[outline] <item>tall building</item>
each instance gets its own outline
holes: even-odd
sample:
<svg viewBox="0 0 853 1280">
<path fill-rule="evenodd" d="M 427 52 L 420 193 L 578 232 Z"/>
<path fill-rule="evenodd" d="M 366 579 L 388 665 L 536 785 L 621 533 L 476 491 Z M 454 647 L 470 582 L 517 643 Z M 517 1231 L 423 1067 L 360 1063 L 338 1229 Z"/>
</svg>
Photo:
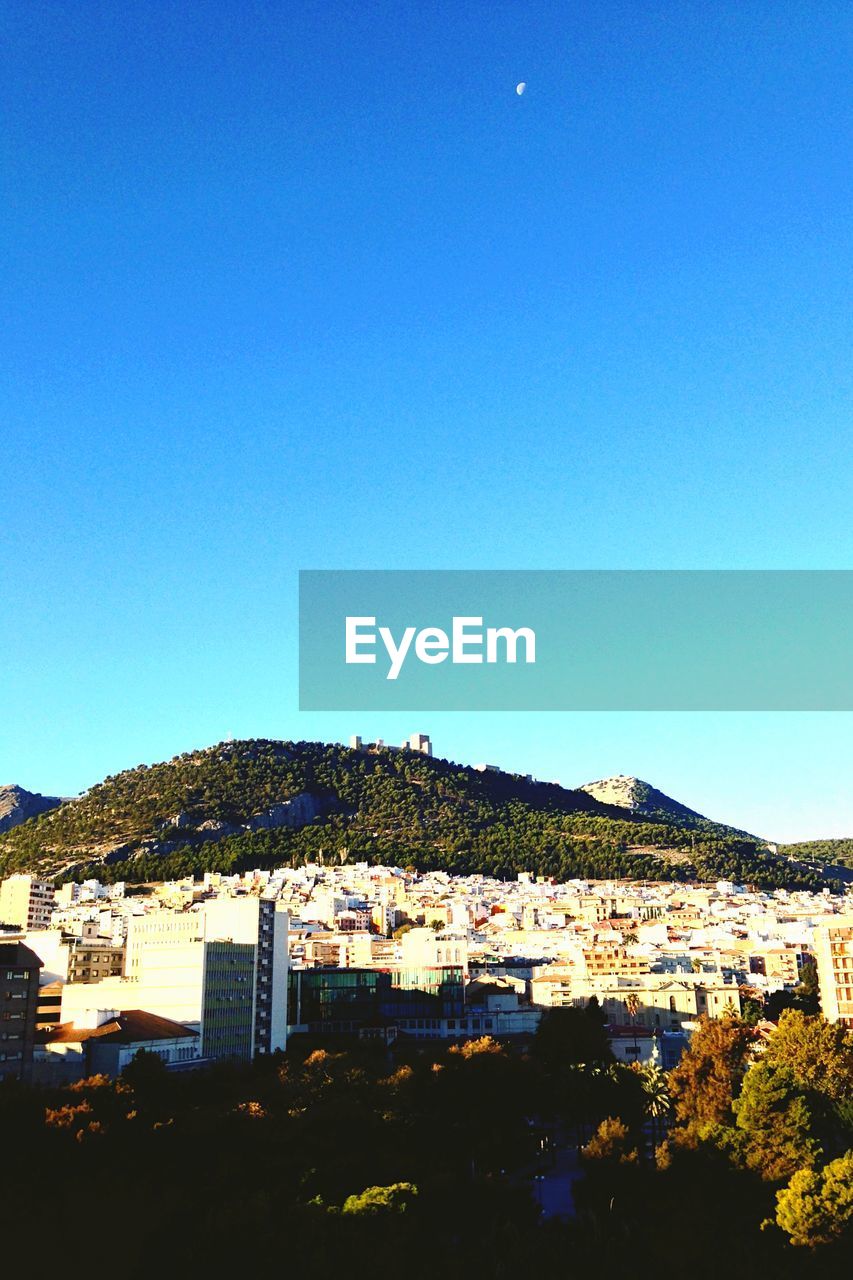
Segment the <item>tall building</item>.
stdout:
<svg viewBox="0 0 853 1280">
<path fill-rule="evenodd" d="M 7 878 L 0 883 L 0 923 L 15 926 L 22 930 L 44 929 L 50 925 L 52 912 L 55 904 L 55 889 L 49 881 L 42 881 L 29 874 L 18 873 Z"/>
<path fill-rule="evenodd" d="M 27 946 L 20 942 L 0 942 L 0 1081 L 25 1078 L 28 1074 L 32 1059 L 38 1001 L 40 960 Z"/>
<path fill-rule="evenodd" d="M 160 910 L 129 920 L 125 977 L 63 987 L 61 1022 L 78 1023 L 94 1011 L 144 1010 L 199 1031 L 201 1058 L 248 1058 L 285 1048 L 287 1035 L 287 913 L 272 899 L 247 896 L 213 898 L 196 911 Z"/>
<path fill-rule="evenodd" d="M 815 952 L 818 974 L 822 1012 L 829 1021 L 842 1021 L 853 1027 L 853 916 L 839 917 L 815 931 Z"/>
</svg>

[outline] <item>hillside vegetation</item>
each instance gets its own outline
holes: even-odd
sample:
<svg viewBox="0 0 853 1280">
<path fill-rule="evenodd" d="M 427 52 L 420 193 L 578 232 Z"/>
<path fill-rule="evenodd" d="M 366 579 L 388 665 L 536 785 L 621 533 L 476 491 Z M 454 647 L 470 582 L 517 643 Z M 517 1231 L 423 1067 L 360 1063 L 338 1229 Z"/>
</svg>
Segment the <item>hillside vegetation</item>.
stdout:
<svg viewBox="0 0 853 1280">
<path fill-rule="evenodd" d="M 853 868 L 853 838 L 831 838 L 794 843 L 779 846 L 779 853 L 802 861 Z"/>
<path fill-rule="evenodd" d="M 22 868 L 57 877 L 141 880 L 323 860 L 361 860 L 510 878 L 522 870 L 560 878 L 734 879 L 774 887 L 816 887 L 818 878 L 762 851 L 759 844 L 722 825 L 703 820 L 703 827 L 651 820 L 598 801 L 583 791 L 527 781 L 517 775 L 478 771 L 411 752 L 355 751 L 332 744 L 254 740 L 222 744 L 149 767 L 142 765 L 104 780 L 85 794 L 0 836 L 0 875 Z"/>
</svg>

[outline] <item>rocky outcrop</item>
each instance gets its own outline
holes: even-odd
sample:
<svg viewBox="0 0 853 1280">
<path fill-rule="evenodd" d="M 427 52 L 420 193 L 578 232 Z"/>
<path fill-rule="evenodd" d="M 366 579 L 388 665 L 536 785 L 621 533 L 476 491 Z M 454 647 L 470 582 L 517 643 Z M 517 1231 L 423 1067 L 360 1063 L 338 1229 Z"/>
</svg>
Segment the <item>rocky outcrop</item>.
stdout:
<svg viewBox="0 0 853 1280">
<path fill-rule="evenodd" d="M 648 784 L 635 777 L 620 775 L 586 784 L 579 788 L 600 802 L 625 808 L 637 812 L 643 812 L 646 808 L 650 813 L 655 806 L 648 805 L 652 794 L 668 800 Z"/>
<path fill-rule="evenodd" d="M 32 793 L 17 785 L 0 786 L 0 835 L 31 818 L 55 808 L 62 802 L 61 798 Z"/>
<path fill-rule="evenodd" d="M 329 811 L 329 804 L 310 792 L 303 792 L 286 801 L 274 805 L 264 812 L 249 819 L 244 825 L 245 831 L 271 830 L 283 827 L 290 828 L 298 828 L 306 825 Z"/>
<path fill-rule="evenodd" d="M 282 828 L 298 829 L 340 807 L 334 796 L 322 797 L 307 791 L 274 805 L 240 823 L 233 823 L 211 818 L 200 820 L 185 811 L 180 811 L 162 824 L 162 831 L 176 834 L 165 837 L 151 837 L 130 843 L 123 842 L 100 851 L 99 860 L 109 864 L 149 855 L 165 856 L 183 847 L 214 843 L 227 837 L 259 831 L 269 831 Z"/>
</svg>

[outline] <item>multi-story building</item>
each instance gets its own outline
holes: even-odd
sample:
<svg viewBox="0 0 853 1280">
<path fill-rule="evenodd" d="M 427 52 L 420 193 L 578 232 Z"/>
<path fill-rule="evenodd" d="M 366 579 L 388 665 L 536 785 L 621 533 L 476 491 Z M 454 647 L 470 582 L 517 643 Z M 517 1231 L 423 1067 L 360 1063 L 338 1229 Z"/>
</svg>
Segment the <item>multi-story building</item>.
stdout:
<svg viewBox="0 0 853 1280">
<path fill-rule="evenodd" d="M 0 942 L 0 1080 L 27 1078 L 32 1062 L 41 962 L 31 949 L 21 942 Z"/>
<path fill-rule="evenodd" d="M 829 1021 L 841 1021 L 853 1027 L 853 916 L 838 916 L 816 931 L 815 948 L 822 1012 Z"/>
<path fill-rule="evenodd" d="M 97 931 L 97 923 L 85 923 L 82 928 L 82 935 L 71 934 L 59 929 L 51 929 L 27 931 L 24 940 L 43 962 L 42 984 L 57 982 L 93 982 L 104 978 L 122 976 L 124 963 L 124 946 L 116 944 L 112 939 L 100 936 Z"/>
<path fill-rule="evenodd" d="M 114 1012 L 130 1008 L 143 1010 L 187 1026 L 200 1033 L 200 1055 L 205 1058 L 248 1058 L 285 1048 L 287 1031 L 287 915 L 273 899 L 246 896 L 216 898 L 197 910 L 159 910 L 129 920 L 125 978 L 107 978 L 92 984 L 68 984 L 63 988 L 61 1021 L 76 1024 L 95 1010 Z"/>
<path fill-rule="evenodd" d="M 315 1036 L 362 1036 L 382 1033 L 394 1038 L 399 1030 L 440 1038 L 445 1020 L 461 1018 L 464 1010 L 463 973 L 460 965 L 422 968 L 322 969 L 292 970 L 290 976 L 290 1032 Z"/>
<path fill-rule="evenodd" d="M 802 964 L 802 954 L 794 948 L 776 947 L 769 947 L 762 949 L 757 949 L 751 952 L 748 957 L 749 971 L 776 980 L 786 986 L 796 985 L 800 979 L 800 971 Z"/>
<path fill-rule="evenodd" d="M 608 1024 L 631 1025 L 653 1029 L 677 1030 L 696 1021 L 700 1016 L 719 1017 L 728 1012 L 740 1013 L 741 1003 L 737 984 L 726 982 L 723 977 L 705 974 L 672 976 L 648 974 L 637 977 L 606 976 L 592 977 L 564 972 L 551 974 L 546 967 L 531 982 L 533 1004 L 547 1007 L 585 1007 L 594 996 Z"/>
<path fill-rule="evenodd" d="M 55 903 L 55 890 L 50 882 L 41 880 L 29 874 L 18 873 L 4 879 L 0 885 L 0 922 L 17 927 L 22 931 L 48 928 Z"/>
<path fill-rule="evenodd" d="M 649 962 L 645 956 L 623 946 L 609 944 L 601 946 L 583 949 L 583 964 L 588 975 L 611 975 L 634 976 L 649 972 Z"/>
</svg>

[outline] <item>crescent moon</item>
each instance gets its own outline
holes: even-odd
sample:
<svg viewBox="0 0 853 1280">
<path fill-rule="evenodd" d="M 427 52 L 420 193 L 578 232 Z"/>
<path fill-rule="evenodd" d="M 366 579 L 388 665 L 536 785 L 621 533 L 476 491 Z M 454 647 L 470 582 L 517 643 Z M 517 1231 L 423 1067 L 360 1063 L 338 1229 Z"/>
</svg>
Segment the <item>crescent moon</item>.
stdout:
<svg viewBox="0 0 853 1280">
<path fill-rule="evenodd" d="M 519 82 L 516 87 L 516 92 L 519 97 L 524 94 L 526 87 L 526 82 Z"/>
</svg>

